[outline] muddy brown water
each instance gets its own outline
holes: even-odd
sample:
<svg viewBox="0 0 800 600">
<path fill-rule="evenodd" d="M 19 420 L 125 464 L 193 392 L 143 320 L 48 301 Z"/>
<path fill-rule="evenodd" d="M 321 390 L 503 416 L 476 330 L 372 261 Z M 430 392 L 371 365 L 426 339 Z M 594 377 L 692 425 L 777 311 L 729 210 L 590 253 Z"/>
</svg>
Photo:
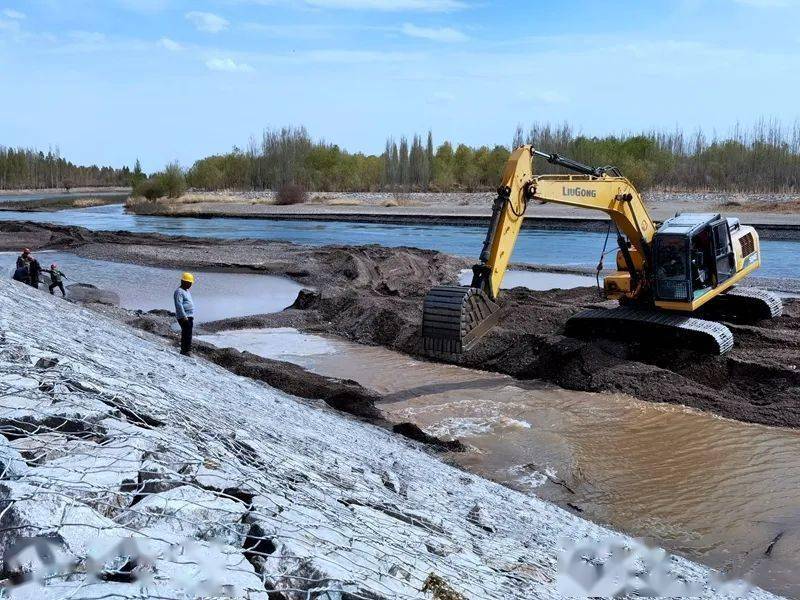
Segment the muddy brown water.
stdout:
<svg viewBox="0 0 800 600">
<path fill-rule="evenodd" d="M 381 407 L 392 421 L 411 420 L 433 435 L 458 437 L 475 450 L 449 457 L 473 472 L 578 511 L 582 516 L 611 526 L 733 574 L 746 577 L 761 586 L 790 597 L 800 597 L 800 574 L 795 570 L 800 550 L 800 431 L 742 423 L 673 405 L 660 405 L 621 395 L 574 392 L 534 382 L 521 382 L 506 376 L 417 360 L 381 347 L 371 347 L 286 329 L 239 330 L 202 337 L 205 341 L 299 364 L 317 373 L 355 380 L 387 397 Z"/>
</svg>

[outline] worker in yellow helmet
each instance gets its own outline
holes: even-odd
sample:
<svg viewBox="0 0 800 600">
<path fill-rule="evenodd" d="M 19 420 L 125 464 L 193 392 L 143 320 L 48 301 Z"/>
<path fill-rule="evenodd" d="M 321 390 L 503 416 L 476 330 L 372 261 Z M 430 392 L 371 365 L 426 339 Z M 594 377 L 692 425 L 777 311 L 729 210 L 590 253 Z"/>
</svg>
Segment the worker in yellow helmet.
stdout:
<svg viewBox="0 0 800 600">
<path fill-rule="evenodd" d="M 194 308 L 192 297 L 189 291 L 194 282 L 194 275 L 185 271 L 182 275 L 179 287 L 174 291 L 175 314 L 181 329 L 181 354 L 187 356 L 191 356 L 191 350 Z"/>
</svg>

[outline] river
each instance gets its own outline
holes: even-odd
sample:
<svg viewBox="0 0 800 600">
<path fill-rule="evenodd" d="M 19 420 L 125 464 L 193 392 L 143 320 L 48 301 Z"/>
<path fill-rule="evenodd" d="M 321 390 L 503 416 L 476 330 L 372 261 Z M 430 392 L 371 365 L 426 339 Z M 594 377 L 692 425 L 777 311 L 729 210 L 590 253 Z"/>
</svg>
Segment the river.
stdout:
<svg viewBox="0 0 800 600">
<path fill-rule="evenodd" d="M 311 245 L 341 244 L 346 245 L 378 244 L 391 247 L 406 246 L 435 250 L 466 257 L 478 257 L 486 232 L 484 227 L 431 225 L 396 225 L 364 223 L 317 221 L 296 221 L 230 218 L 201 218 L 145 216 L 126 214 L 122 205 L 103 206 L 46 213 L 7 211 L 0 211 L 0 220 L 23 220 L 80 226 L 95 230 L 113 231 L 120 230 L 147 233 L 230 239 L 246 238 L 279 240 Z M 570 231 L 552 231 L 523 229 L 514 251 L 513 261 L 521 263 L 594 268 L 597 263 L 605 238 L 605 233 Z M 787 278 L 800 279 L 800 241 L 764 240 L 762 244 L 763 263 L 758 276 L 778 279 Z M 613 258 L 609 257 L 606 266 L 613 267 Z M 609 241 L 610 247 L 614 242 L 613 236 Z"/>
<path fill-rule="evenodd" d="M 71 253 L 56 251 L 40 251 L 35 254 L 45 269 L 55 262 L 66 275 L 65 285 L 69 296 L 72 283 L 82 283 L 112 291 L 119 296 L 119 305 L 126 309 L 147 311 L 157 309 L 174 311 L 172 294 L 180 279 L 181 272 L 174 269 L 166 269 L 83 258 Z M 196 283 L 192 290 L 198 323 L 213 321 L 227 318 L 280 311 L 293 303 L 302 286 L 293 281 L 279 277 L 238 273 L 198 272 L 194 272 Z M 0 266 L 4 272 L 12 273 L 17 253 L 0 252 Z"/>
</svg>

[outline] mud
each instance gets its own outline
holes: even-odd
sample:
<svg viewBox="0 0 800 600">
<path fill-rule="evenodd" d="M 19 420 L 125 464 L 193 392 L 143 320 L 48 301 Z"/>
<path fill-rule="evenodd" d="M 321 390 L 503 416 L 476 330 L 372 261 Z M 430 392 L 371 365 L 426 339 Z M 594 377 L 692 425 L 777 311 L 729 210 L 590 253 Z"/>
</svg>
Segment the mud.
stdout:
<svg viewBox="0 0 800 600">
<path fill-rule="evenodd" d="M 737 343 L 726 356 L 711 356 L 685 350 L 666 350 L 643 342 L 575 339 L 564 336 L 564 321 L 575 312 L 600 301 L 592 288 L 535 292 L 518 287 L 503 294 L 501 304 L 506 314 L 501 324 L 461 360 L 464 366 L 509 374 L 520 379 L 538 378 L 572 390 L 626 393 L 645 400 L 681 404 L 731 418 L 770 425 L 800 427 L 800 372 L 800 301 L 786 299 L 784 317 L 749 325 L 730 323 Z M 289 326 L 339 335 L 361 343 L 381 345 L 415 355 L 419 353 L 422 297 L 431 285 L 456 282 L 460 270 L 469 265 L 465 260 L 426 250 L 372 246 L 311 248 L 285 243 L 209 240 L 116 232 L 93 232 L 80 228 L 8 223 L 0 225 L 0 248 L 18 248 L 23 239 L 30 247 L 67 248 L 85 257 L 162 266 L 255 272 L 287 276 L 317 291 L 302 293 L 293 307 L 277 314 L 227 320 L 207 325 L 209 331 L 232 328 Z"/>
</svg>

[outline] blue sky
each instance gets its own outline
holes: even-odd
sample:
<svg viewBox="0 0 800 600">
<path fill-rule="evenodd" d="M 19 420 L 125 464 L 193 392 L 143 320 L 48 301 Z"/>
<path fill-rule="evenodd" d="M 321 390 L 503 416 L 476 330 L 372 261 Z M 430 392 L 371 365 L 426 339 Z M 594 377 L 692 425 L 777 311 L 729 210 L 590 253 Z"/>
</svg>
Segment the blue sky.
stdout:
<svg viewBox="0 0 800 600">
<path fill-rule="evenodd" d="M 197 158 L 241 146 L 266 127 L 305 124 L 311 134 L 355 151 L 380 152 L 386 137 L 432 130 L 437 141 L 445 138 L 474 145 L 510 142 L 516 123 L 567 121 L 586 134 L 678 127 L 727 133 L 736 122 L 748 125 L 760 117 L 775 117 L 791 125 L 800 115 L 800 0 L 549 1 L 407 0 L 0 0 L 0 145 L 60 146 L 62 153 L 78 163 L 130 164 L 139 156 L 146 170 L 155 170 L 174 158 L 187 167 Z"/>
</svg>

